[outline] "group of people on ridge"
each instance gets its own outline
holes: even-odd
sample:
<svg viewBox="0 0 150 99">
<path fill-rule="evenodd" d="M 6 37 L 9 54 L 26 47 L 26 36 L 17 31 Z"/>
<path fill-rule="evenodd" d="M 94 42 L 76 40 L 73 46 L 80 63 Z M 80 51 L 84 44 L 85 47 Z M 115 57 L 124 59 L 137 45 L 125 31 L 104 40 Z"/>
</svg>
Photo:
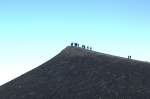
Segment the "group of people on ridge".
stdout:
<svg viewBox="0 0 150 99">
<path fill-rule="evenodd" d="M 82 45 L 81 48 L 89 50 L 92 50 L 92 47 L 87 46 L 87 47 L 84 45 Z M 78 43 L 71 43 L 71 46 L 78 47 L 80 47 Z"/>
<path fill-rule="evenodd" d="M 87 46 L 83 45 L 82 44 L 81 48 L 89 50 L 92 50 L 92 47 Z M 71 46 L 78 47 L 80 47 L 78 43 L 71 43 Z M 131 60 L 131 56 L 128 56 L 128 59 Z"/>
</svg>

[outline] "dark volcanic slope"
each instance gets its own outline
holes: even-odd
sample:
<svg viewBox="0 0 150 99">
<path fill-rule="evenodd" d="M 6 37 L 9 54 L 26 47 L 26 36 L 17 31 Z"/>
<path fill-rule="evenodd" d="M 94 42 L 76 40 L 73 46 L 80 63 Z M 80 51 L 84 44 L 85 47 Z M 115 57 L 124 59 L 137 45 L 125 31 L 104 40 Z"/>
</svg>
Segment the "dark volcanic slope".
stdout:
<svg viewBox="0 0 150 99">
<path fill-rule="evenodd" d="M 148 97 L 150 94 L 150 63 L 136 61 L 109 55 L 95 52 L 86 50 L 80 48 L 72 47 L 68 47 L 62 51 L 62 52 L 52 59 L 31 71 L 4 85 L 0 87 L 0 99 L 109 99 L 105 97 L 109 97 L 111 99 L 118 99 L 116 97 L 125 97 L 119 99 L 143 99 L 140 97 Z"/>
</svg>

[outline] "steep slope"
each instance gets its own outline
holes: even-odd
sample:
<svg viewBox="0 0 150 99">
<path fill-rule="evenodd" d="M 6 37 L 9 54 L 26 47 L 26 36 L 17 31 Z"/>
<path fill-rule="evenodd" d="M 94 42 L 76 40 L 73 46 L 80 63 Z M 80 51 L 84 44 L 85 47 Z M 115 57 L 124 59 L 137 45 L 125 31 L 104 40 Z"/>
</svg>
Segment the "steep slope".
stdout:
<svg viewBox="0 0 150 99">
<path fill-rule="evenodd" d="M 50 60 L 46 62 L 40 66 L 17 78 L 7 83 L 0 87 L 0 99 L 101 99 L 121 99 L 143 99 L 149 98 L 150 94 L 150 63 L 142 62 L 114 56 L 87 50 L 81 48 L 73 47 L 67 47 L 59 54 Z"/>
</svg>

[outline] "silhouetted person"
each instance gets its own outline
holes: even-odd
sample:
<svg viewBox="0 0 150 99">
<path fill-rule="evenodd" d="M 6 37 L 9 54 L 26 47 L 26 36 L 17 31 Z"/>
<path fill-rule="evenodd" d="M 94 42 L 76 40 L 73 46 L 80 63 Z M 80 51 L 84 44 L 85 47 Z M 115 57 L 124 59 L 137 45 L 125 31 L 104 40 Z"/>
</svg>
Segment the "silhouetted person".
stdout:
<svg viewBox="0 0 150 99">
<path fill-rule="evenodd" d="M 89 46 L 87 46 L 88 51 L 89 50 Z"/>
<path fill-rule="evenodd" d="M 81 47 L 85 49 L 85 45 L 81 45 L 83 46 Z"/>
<path fill-rule="evenodd" d="M 77 44 L 77 47 L 79 47 L 79 44 Z"/>
<path fill-rule="evenodd" d="M 79 45 L 76 43 L 74 43 L 75 47 L 77 47 Z"/>
<path fill-rule="evenodd" d="M 92 50 L 92 47 L 90 47 L 90 50 Z"/>
<path fill-rule="evenodd" d="M 128 59 L 131 59 L 131 56 L 128 56 Z"/>
<path fill-rule="evenodd" d="M 71 46 L 73 46 L 73 43 L 71 43 Z"/>
</svg>

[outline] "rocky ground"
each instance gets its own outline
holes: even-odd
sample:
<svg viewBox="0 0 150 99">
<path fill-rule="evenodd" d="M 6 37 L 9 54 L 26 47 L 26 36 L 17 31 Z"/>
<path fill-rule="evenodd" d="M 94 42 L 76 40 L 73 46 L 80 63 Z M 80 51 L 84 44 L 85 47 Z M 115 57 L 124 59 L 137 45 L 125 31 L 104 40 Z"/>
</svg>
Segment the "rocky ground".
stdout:
<svg viewBox="0 0 150 99">
<path fill-rule="evenodd" d="M 75 47 L 66 47 L 63 51 L 53 58 L 40 66 L 11 81 L 5 84 L 0 87 L 0 99 L 149 99 L 150 95 L 150 63 L 133 60 L 131 60 L 124 58 L 97 52 Z"/>
</svg>

